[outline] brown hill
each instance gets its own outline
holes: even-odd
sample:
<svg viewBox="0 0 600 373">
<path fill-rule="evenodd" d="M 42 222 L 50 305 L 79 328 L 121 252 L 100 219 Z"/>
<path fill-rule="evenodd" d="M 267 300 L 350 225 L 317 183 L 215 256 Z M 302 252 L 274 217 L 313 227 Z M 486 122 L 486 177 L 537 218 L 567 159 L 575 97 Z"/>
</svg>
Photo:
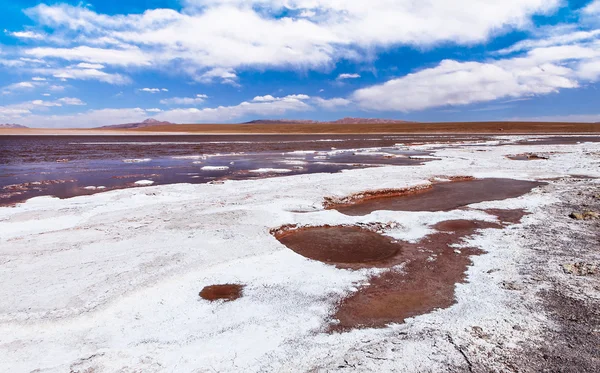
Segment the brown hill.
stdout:
<svg viewBox="0 0 600 373">
<path fill-rule="evenodd" d="M 104 129 L 137 129 L 150 127 L 157 126 L 161 126 L 174 125 L 173 123 L 165 121 L 160 121 L 150 118 L 138 123 L 131 123 L 112 125 L 103 126 L 97 128 Z"/>
<path fill-rule="evenodd" d="M 27 126 L 16 124 L 11 124 L 5 123 L 7 124 L 0 124 L 0 129 L 7 128 L 15 129 L 19 128 L 21 129 L 28 128 Z"/>
</svg>

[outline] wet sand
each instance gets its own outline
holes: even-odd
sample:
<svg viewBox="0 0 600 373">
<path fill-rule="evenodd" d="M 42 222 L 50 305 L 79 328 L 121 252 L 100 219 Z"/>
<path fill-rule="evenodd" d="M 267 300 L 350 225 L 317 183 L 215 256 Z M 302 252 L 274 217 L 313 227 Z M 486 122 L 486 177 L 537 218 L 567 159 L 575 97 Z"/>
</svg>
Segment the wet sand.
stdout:
<svg viewBox="0 0 600 373">
<path fill-rule="evenodd" d="M 447 211 L 478 202 L 500 200 L 517 197 L 529 192 L 534 188 L 545 183 L 510 179 L 491 179 L 484 179 L 435 183 L 430 187 L 411 189 L 395 193 L 388 191 L 383 191 L 379 199 L 377 193 L 373 193 L 366 198 L 357 199 L 349 198 L 351 202 L 346 204 L 340 204 L 330 203 L 327 208 L 336 210 L 346 215 L 355 216 L 366 215 L 378 210 L 407 211 Z"/>
</svg>

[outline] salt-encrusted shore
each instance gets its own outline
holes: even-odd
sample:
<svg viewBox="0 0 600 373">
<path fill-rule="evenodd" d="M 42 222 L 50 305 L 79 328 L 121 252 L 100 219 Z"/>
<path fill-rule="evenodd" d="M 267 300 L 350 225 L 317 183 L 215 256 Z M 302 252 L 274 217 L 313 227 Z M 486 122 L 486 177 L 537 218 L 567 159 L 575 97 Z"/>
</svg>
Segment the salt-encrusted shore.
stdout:
<svg viewBox="0 0 600 373">
<path fill-rule="evenodd" d="M 600 295 L 598 275 L 576 277 L 563 273 L 562 264 L 575 261 L 598 262 L 598 253 L 589 244 L 598 223 L 573 221 L 568 217 L 569 209 L 585 204 L 596 208 L 589 195 L 597 194 L 600 174 L 600 144 L 506 146 L 484 143 L 477 145 L 425 145 L 413 147 L 431 149 L 436 160 L 420 166 L 386 167 L 346 171 L 336 174 L 313 174 L 247 181 L 227 181 L 222 184 L 155 186 L 115 191 L 63 200 L 47 197 L 36 198 L 12 208 L 0 208 L 0 371 L 14 372 L 213 371 L 249 372 L 314 371 L 509 371 L 537 371 L 543 359 L 539 349 L 551 340 L 547 336 L 565 327 L 554 315 L 547 294 L 560 283 L 559 294 L 597 304 Z M 456 304 L 384 329 L 365 329 L 333 334 L 324 332 L 338 302 L 366 282 L 374 270 L 348 271 L 304 258 L 283 246 L 268 232 L 287 224 L 310 225 L 372 223 L 397 223 L 394 229 L 384 233 L 412 242 L 432 232 L 431 227 L 441 221 L 453 219 L 496 220 L 481 210 L 491 208 L 526 209 L 529 213 L 520 224 L 501 229 L 485 229 L 467 242 L 488 252 L 472 258 L 474 264 L 468 270 L 468 283 L 456 285 Z M 321 207 L 326 197 L 340 198 L 370 190 L 406 188 L 430 183 L 431 178 L 456 176 L 491 177 L 549 181 L 525 196 L 508 200 L 476 204 L 473 208 L 443 212 L 409 212 L 377 211 L 365 216 L 348 216 Z M 243 297 L 231 302 L 209 302 L 197 296 L 204 285 L 244 283 Z M 548 156 L 547 160 L 515 161 L 506 156 L 533 152 Z M 579 230 L 578 250 L 572 250 L 574 229 Z M 589 325 L 591 338 L 598 333 L 598 325 Z"/>
</svg>

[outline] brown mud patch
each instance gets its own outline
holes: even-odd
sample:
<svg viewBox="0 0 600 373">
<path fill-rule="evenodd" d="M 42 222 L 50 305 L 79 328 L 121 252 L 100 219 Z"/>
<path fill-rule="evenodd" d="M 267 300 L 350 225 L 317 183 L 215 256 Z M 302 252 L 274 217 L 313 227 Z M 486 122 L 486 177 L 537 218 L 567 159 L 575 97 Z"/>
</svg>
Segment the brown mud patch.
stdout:
<svg viewBox="0 0 600 373">
<path fill-rule="evenodd" d="M 333 317 L 334 321 L 329 328 L 330 332 L 341 332 L 357 328 L 381 328 L 393 323 L 402 323 L 407 318 L 428 313 L 436 309 L 449 307 L 455 303 L 455 284 L 466 282 L 466 270 L 472 263 L 470 257 L 484 253 L 481 249 L 467 247 L 455 248 L 480 229 L 503 228 L 502 224 L 479 221 L 461 220 L 442 221 L 432 227 L 438 232 L 427 236 L 417 243 L 398 241 L 375 232 L 367 227 L 352 227 L 338 226 L 298 228 L 288 226 L 272 232 L 279 241 L 295 252 L 308 258 L 335 265 L 339 268 L 354 270 L 364 268 L 387 268 L 384 273 L 372 277 L 368 284 L 340 302 Z M 517 222 L 526 212 L 518 210 L 487 210 L 504 222 Z M 374 226 L 375 231 L 383 228 Z"/>
<path fill-rule="evenodd" d="M 206 300 L 213 301 L 221 300 L 228 301 L 232 301 L 238 299 L 242 296 L 244 285 L 236 284 L 224 284 L 220 285 L 213 285 L 204 287 L 199 294 L 200 297 Z"/>
<path fill-rule="evenodd" d="M 532 153 L 524 153 L 522 154 L 510 155 L 505 158 L 507 158 L 513 160 L 525 161 L 536 160 L 546 160 L 550 159 L 546 156 L 544 156 Z"/>
<path fill-rule="evenodd" d="M 407 189 L 394 195 L 387 190 L 382 193 L 374 192 L 368 192 L 362 193 L 368 198 L 362 198 L 358 195 L 343 199 L 336 203 L 331 199 L 326 200 L 325 204 L 327 209 L 334 209 L 346 215 L 355 216 L 366 215 L 378 210 L 407 211 L 447 211 L 463 207 L 470 204 L 488 201 L 495 201 L 518 197 L 528 193 L 533 189 L 546 183 L 535 181 L 527 181 L 511 179 L 490 178 L 482 179 L 436 183 L 428 187 Z"/>
</svg>

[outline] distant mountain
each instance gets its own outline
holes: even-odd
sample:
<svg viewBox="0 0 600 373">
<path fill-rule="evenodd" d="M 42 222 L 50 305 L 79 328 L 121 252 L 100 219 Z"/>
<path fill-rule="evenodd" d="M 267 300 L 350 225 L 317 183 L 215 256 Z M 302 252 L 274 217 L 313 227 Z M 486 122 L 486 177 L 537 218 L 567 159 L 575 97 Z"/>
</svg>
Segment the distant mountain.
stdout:
<svg viewBox="0 0 600 373">
<path fill-rule="evenodd" d="M 300 123 L 304 123 L 311 124 L 320 123 L 319 121 L 309 120 L 279 120 L 261 119 L 257 119 L 259 120 L 254 120 L 242 123 L 240 124 L 283 124 Z"/>
<path fill-rule="evenodd" d="M 313 124 L 369 124 L 392 123 L 412 123 L 407 121 L 393 119 L 371 118 L 356 118 L 348 117 L 332 121 L 326 121 L 302 120 L 275 120 L 263 119 L 255 120 L 243 123 L 241 124 L 296 124 L 300 123 Z"/>
<path fill-rule="evenodd" d="M 103 126 L 97 128 L 106 129 L 133 129 L 142 128 L 161 125 L 171 125 L 175 124 L 170 122 L 164 121 L 159 121 L 155 119 L 150 118 L 138 123 L 130 123 L 113 125 Z"/>
<path fill-rule="evenodd" d="M 390 123 L 411 123 L 408 121 L 394 119 L 372 118 L 359 118 L 348 117 L 327 123 L 338 124 L 369 124 Z"/>
<path fill-rule="evenodd" d="M 18 128 L 22 129 L 24 128 L 28 128 L 27 126 L 16 124 L 0 124 L 0 129 L 3 128 L 9 128 L 13 129 Z"/>
</svg>

